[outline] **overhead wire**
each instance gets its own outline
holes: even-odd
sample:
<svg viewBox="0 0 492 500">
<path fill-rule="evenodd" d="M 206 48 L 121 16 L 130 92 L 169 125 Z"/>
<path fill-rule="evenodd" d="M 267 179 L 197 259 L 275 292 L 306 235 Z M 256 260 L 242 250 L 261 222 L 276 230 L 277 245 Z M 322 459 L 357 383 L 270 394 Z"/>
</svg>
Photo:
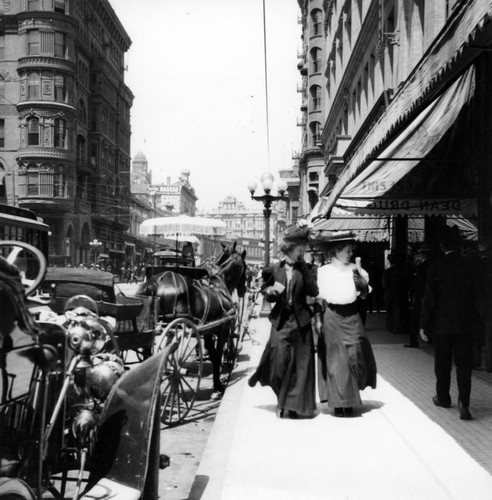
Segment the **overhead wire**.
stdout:
<svg viewBox="0 0 492 500">
<path fill-rule="evenodd" d="M 268 75 L 267 52 L 267 40 L 266 17 L 266 2 L 267 1 L 263 0 L 263 18 L 264 52 L 264 72 L 265 94 L 266 118 L 266 125 L 267 147 L 267 161 L 268 171 L 270 171 L 270 144 L 269 121 L 269 106 L 268 83 Z"/>
</svg>

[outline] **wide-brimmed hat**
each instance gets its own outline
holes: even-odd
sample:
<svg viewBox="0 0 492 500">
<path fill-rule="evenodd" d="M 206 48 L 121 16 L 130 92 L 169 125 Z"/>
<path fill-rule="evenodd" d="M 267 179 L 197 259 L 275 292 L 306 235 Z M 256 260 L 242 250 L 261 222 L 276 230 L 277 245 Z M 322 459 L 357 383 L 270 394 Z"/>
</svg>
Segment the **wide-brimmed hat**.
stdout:
<svg viewBox="0 0 492 500">
<path fill-rule="evenodd" d="M 296 224 L 289 226 L 285 229 L 283 236 L 283 240 L 286 242 L 305 243 L 308 241 L 311 232 L 309 227 L 305 226 L 300 227 Z"/>
</svg>

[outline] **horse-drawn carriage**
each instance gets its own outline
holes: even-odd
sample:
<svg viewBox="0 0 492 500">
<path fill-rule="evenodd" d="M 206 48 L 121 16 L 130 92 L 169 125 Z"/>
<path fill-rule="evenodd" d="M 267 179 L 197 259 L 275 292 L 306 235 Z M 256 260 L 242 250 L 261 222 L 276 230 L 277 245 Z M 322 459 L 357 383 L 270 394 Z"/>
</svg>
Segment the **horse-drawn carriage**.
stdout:
<svg viewBox="0 0 492 500">
<path fill-rule="evenodd" d="M 0 307 L 2 311 L 0 330 L 0 498 L 41 499 L 49 493 L 55 498 L 65 498 L 68 488 L 73 498 L 157 498 L 157 473 L 162 460 L 159 454 L 160 423 L 172 424 L 182 421 L 190 411 L 199 388 L 203 364 L 202 339 L 208 349 L 212 362 L 216 389 L 220 390 L 221 349 L 238 323 L 237 310 L 222 280 L 214 275 L 190 275 L 178 268 L 153 271 L 137 298 L 115 294 L 112 278 L 102 272 L 52 270 L 46 275 L 45 257 L 32 246 L 15 242 L 2 242 L 0 251 L 6 258 L 0 260 Z M 62 321 L 42 320 L 46 294 L 32 298 L 32 293 L 41 286 L 50 293 L 49 304 Z M 169 278 L 182 286 L 175 288 L 174 302 L 169 307 Z M 187 311 L 182 290 L 192 298 Z M 15 265 L 17 259 L 26 267 L 20 271 Z M 30 283 L 26 291 L 20 280 Z M 231 263 L 225 253 L 222 261 Z M 139 362 L 134 366 L 128 366 L 131 360 Z"/>
</svg>

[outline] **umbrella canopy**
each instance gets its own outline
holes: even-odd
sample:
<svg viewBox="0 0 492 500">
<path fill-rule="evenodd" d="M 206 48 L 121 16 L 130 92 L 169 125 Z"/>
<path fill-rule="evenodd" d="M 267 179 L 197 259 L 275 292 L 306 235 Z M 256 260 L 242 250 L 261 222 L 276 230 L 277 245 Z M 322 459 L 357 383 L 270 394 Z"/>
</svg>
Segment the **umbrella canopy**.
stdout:
<svg viewBox="0 0 492 500">
<path fill-rule="evenodd" d="M 169 243 L 174 245 L 177 240 L 180 243 L 189 242 L 193 244 L 199 244 L 200 242 L 199 238 L 197 236 L 191 235 L 185 235 L 177 234 L 179 235 L 175 235 L 172 237 L 165 237 L 161 239 L 163 239 L 165 244 L 169 244 Z"/>
<path fill-rule="evenodd" d="M 164 237 L 169 237 L 174 239 L 176 235 L 180 236 L 195 235 L 219 235 L 224 233 L 227 225 L 222 221 L 217 219 L 198 217 L 192 217 L 184 215 L 173 217 L 162 217 L 145 220 L 140 226 L 139 234 L 147 236 L 156 235 Z"/>
</svg>

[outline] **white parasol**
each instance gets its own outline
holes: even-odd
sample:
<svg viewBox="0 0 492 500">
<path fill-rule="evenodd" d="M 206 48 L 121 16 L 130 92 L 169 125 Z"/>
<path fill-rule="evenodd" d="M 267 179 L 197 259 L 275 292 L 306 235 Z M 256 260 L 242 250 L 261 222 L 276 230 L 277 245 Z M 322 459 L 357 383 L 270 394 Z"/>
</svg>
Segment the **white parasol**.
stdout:
<svg viewBox="0 0 492 500">
<path fill-rule="evenodd" d="M 222 221 L 218 219 L 198 217 L 192 217 L 185 215 L 181 215 L 173 217 L 162 217 L 145 220 L 140 226 L 139 234 L 146 236 L 156 235 L 165 238 L 173 238 L 187 236 L 221 235 L 225 233 L 226 229 L 226 224 Z"/>
</svg>

